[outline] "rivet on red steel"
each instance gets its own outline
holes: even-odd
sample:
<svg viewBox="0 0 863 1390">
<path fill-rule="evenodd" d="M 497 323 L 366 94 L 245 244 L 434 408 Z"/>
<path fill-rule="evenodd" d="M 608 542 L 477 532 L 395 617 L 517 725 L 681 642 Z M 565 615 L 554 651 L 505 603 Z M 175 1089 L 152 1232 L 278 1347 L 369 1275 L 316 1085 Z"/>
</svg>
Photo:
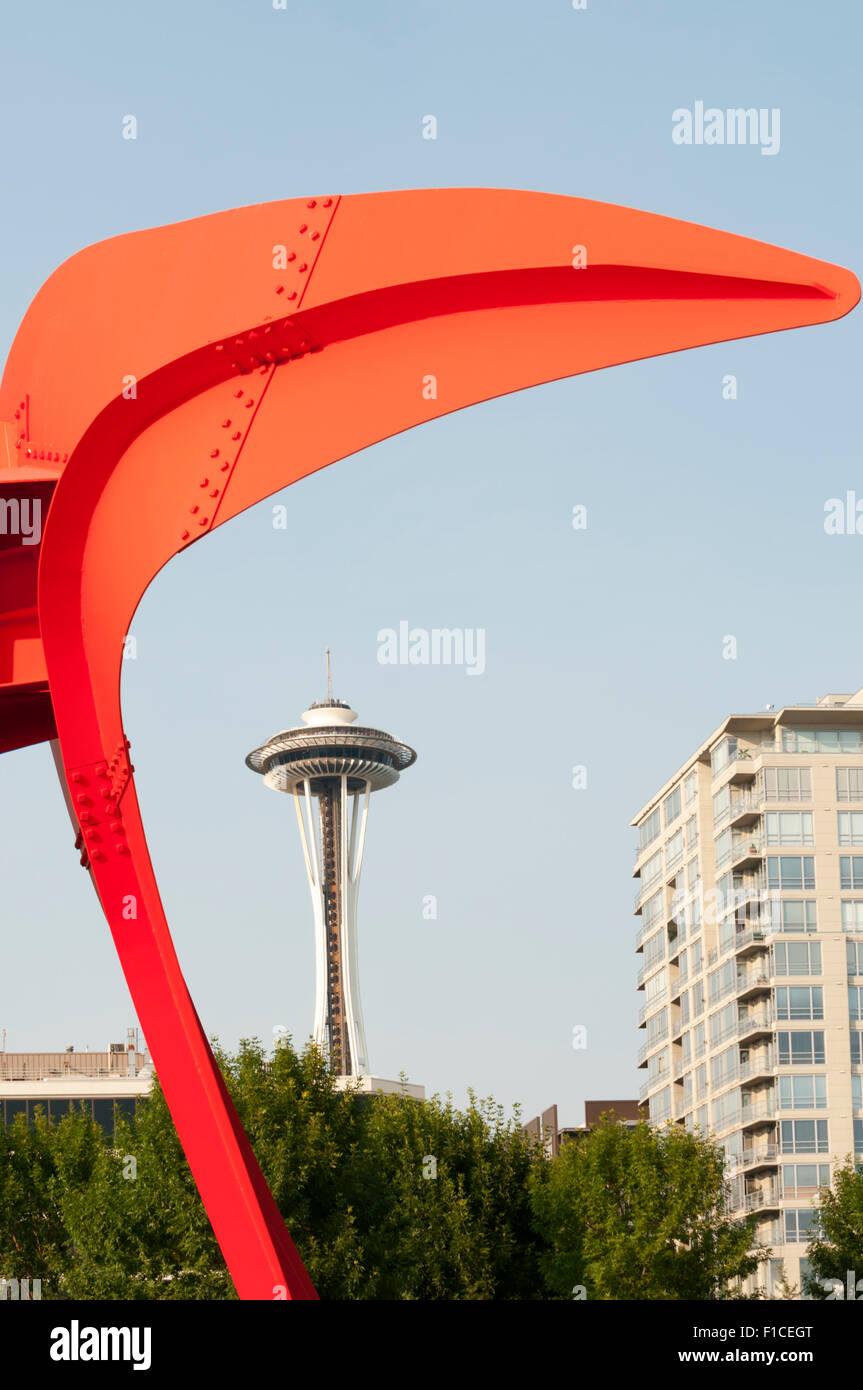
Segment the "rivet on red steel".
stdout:
<svg viewBox="0 0 863 1390">
<path fill-rule="evenodd" d="M 312 209 L 316 206 L 316 199 L 312 199 L 307 201 L 307 208 Z"/>
<path fill-rule="evenodd" d="M 209 456 L 212 460 L 219 456 L 220 450 L 217 448 L 211 450 Z"/>
<path fill-rule="evenodd" d="M 305 233 L 308 229 L 308 225 L 306 223 L 302 223 L 299 227 L 299 233 L 301 234 Z"/>
</svg>

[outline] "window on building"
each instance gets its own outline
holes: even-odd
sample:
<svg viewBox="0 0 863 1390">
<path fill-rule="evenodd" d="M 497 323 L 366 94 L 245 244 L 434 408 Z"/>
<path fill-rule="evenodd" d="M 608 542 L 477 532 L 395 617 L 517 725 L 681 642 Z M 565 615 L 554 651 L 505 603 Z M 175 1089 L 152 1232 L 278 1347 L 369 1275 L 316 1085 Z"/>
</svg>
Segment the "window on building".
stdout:
<svg viewBox="0 0 863 1390">
<path fill-rule="evenodd" d="M 737 980 L 736 961 L 732 958 L 709 973 L 708 978 L 709 999 L 712 1005 L 732 991 L 736 989 Z"/>
<path fill-rule="evenodd" d="M 838 837 L 840 846 L 863 846 L 863 811 L 839 811 L 837 815 L 838 827 Z"/>
<path fill-rule="evenodd" d="M 771 898 L 770 903 L 771 925 L 774 931 L 786 933 L 799 932 L 813 932 L 817 930 L 817 917 L 816 900 L 786 899 Z"/>
<path fill-rule="evenodd" d="M 696 1087 L 699 1100 L 703 1098 L 707 1089 L 707 1070 L 706 1066 L 702 1064 L 696 1070 Z"/>
<path fill-rule="evenodd" d="M 737 755 L 738 739 L 734 737 L 726 737 L 715 746 L 711 752 L 711 762 L 712 774 L 715 778 Z"/>
<path fill-rule="evenodd" d="M 813 1109 L 826 1108 L 827 1098 L 826 1075 L 780 1075 L 779 1080 L 779 1102 L 782 1109 Z"/>
<path fill-rule="evenodd" d="M 668 1035 L 668 1008 L 663 1008 L 651 1016 L 646 1023 L 647 1044 L 648 1049 Z"/>
<path fill-rule="evenodd" d="M 781 986 L 776 988 L 776 1013 L 778 1021 L 807 1020 L 823 1020 L 823 986 Z"/>
<path fill-rule="evenodd" d="M 739 1053 L 736 1044 L 732 1044 L 718 1055 L 712 1058 L 710 1063 L 711 1081 L 712 1087 L 716 1089 L 736 1077 L 739 1073 Z"/>
<path fill-rule="evenodd" d="M 775 942 L 774 951 L 775 974 L 779 976 L 800 975 L 819 975 L 821 971 L 821 947 L 819 942 L 780 942 Z"/>
<path fill-rule="evenodd" d="M 786 1243 L 792 1243 L 799 1242 L 808 1243 L 818 1230 L 818 1215 L 817 1210 L 802 1208 L 788 1210 L 784 1212 L 785 1238 Z"/>
<path fill-rule="evenodd" d="M 671 1102 L 670 1087 L 666 1087 L 650 1098 L 649 1105 L 650 1119 L 655 1122 L 660 1122 L 670 1117 L 671 1111 Z"/>
<path fill-rule="evenodd" d="M 863 768 L 855 767 L 837 767 L 836 772 L 836 790 L 837 800 L 841 802 L 856 801 L 863 801 Z"/>
<path fill-rule="evenodd" d="M 825 1060 L 824 1039 L 824 1031 L 779 1031 L 778 1036 L 778 1059 L 780 1065 L 804 1065 L 823 1064 Z"/>
<path fill-rule="evenodd" d="M 825 1154 L 829 1152 L 828 1135 L 828 1123 L 826 1119 L 810 1120 L 796 1119 L 794 1120 L 781 1120 L 780 1125 L 781 1147 L 783 1154 Z"/>
<path fill-rule="evenodd" d="M 840 889 L 854 891 L 863 890 L 863 856 L 857 856 L 839 855 L 840 871 Z"/>
<path fill-rule="evenodd" d="M 859 975 L 863 974 L 863 941 L 859 942 L 855 941 L 846 941 L 847 969 L 849 975 Z"/>
<path fill-rule="evenodd" d="M 775 891 L 786 891 L 815 890 L 814 856 L 767 856 L 768 889 Z"/>
<path fill-rule="evenodd" d="M 680 814 L 681 810 L 681 789 L 678 785 L 663 802 L 664 823 L 667 828 Z"/>
<path fill-rule="evenodd" d="M 850 1034 L 850 1045 L 851 1063 L 854 1065 L 863 1065 L 863 1033 L 853 1029 Z"/>
<path fill-rule="evenodd" d="M 665 932 L 660 928 L 655 935 L 644 942 L 644 969 L 650 969 L 665 958 Z"/>
<path fill-rule="evenodd" d="M 685 777 L 683 784 L 684 804 L 689 805 L 695 798 L 697 794 L 697 772 L 694 770 Z"/>
<path fill-rule="evenodd" d="M 863 900 L 842 900 L 841 910 L 843 930 L 847 932 L 863 932 Z"/>
<path fill-rule="evenodd" d="M 668 971 L 666 967 L 648 978 L 645 983 L 645 994 L 646 1002 L 657 1001 L 663 997 L 667 991 L 668 979 Z"/>
<path fill-rule="evenodd" d="M 811 812 L 795 812 L 766 812 L 765 819 L 766 842 L 768 846 L 807 846 L 814 844 L 813 829 L 813 818 Z M 857 813 L 839 813 L 840 815 Z"/>
<path fill-rule="evenodd" d="M 663 857 L 660 849 L 646 861 L 641 870 L 641 881 L 643 888 L 647 888 L 658 879 L 662 877 L 663 867 Z"/>
<path fill-rule="evenodd" d="M 803 1164 L 782 1164 L 783 1197 L 794 1200 L 816 1196 L 820 1188 L 830 1186 L 830 1163 L 807 1163 Z"/>
<path fill-rule="evenodd" d="M 849 1014 L 851 1021 L 863 1021 L 863 987 L 859 986 L 849 986 L 848 990 L 849 1010 Z"/>
<path fill-rule="evenodd" d="M 696 1025 L 693 1030 L 694 1056 L 697 1058 L 703 1054 L 705 1050 L 705 1024 L 702 1022 Z"/>
<path fill-rule="evenodd" d="M 729 827 L 714 839 L 714 852 L 715 870 L 717 871 L 731 861 L 733 849 L 733 833 Z"/>
<path fill-rule="evenodd" d="M 664 916 L 663 893 L 661 889 L 644 903 L 642 909 L 642 930 L 647 931 L 659 923 Z"/>
<path fill-rule="evenodd" d="M 639 851 L 643 850 L 657 838 L 661 831 L 661 817 L 660 810 L 658 806 L 638 827 L 639 842 Z"/>
<path fill-rule="evenodd" d="M 854 1118 L 853 1123 L 853 1133 L 854 1151 L 855 1155 L 863 1155 L 863 1119 Z"/>
<path fill-rule="evenodd" d="M 855 1110 L 863 1110 L 863 1076 L 859 1075 L 852 1075 L 851 1079 L 852 1087 L 852 1108 Z"/>
<path fill-rule="evenodd" d="M 782 734 L 782 744 L 783 752 L 813 753 L 820 752 L 856 752 L 863 751 L 863 732 L 856 730 L 795 730 L 783 729 Z"/>
<path fill-rule="evenodd" d="M 795 767 L 766 767 L 763 771 L 765 799 L 772 801 L 807 801 L 811 799 L 811 772 L 809 768 Z"/>
<path fill-rule="evenodd" d="M 681 828 L 669 840 L 665 848 L 666 862 L 666 870 L 669 872 L 678 866 L 682 860 L 683 856 L 683 832 Z"/>
<path fill-rule="evenodd" d="M 718 826 L 721 822 L 727 818 L 730 813 L 731 801 L 731 788 L 727 784 L 714 795 L 712 800 L 713 808 L 713 820 L 714 826 Z"/>
<path fill-rule="evenodd" d="M 691 851 L 696 845 L 698 840 L 697 817 L 693 816 L 686 822 L 685 829 L 685 835 L 687 851 Z"/>
</svg>

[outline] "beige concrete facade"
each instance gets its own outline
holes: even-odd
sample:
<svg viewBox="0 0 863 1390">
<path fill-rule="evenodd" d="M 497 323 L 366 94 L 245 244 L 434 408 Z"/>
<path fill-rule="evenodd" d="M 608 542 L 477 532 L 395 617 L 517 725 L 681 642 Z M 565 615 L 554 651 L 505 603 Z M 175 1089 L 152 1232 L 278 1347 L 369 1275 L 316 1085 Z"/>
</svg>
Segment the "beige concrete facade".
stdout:
<svg viewBox="0 0 863 1390">
<path fill-rule="evenodd" d="M 852 695 L 825 695 L 814 703 L 728 718 L 631 821 L 640 833 L 636 860 L 640 1007 L 639 1026 L 645 1030 L 637 1064 L 647 1072 L 640 1094 L 654 1123 L 673 1122 L 711 1136 L 726 1152 L 730 1198 L 736 1213 L 759 1213 L 758 1239 L 773 1250 L 757 1281 L 772 1292 L 783 1272 L 790 1283 L 801 1284 L 810 1221 L 819 1185 L 831 1179 L 836 1165 L 852 1154 L 863 1160 L 863 692 Z"/>
</svg>

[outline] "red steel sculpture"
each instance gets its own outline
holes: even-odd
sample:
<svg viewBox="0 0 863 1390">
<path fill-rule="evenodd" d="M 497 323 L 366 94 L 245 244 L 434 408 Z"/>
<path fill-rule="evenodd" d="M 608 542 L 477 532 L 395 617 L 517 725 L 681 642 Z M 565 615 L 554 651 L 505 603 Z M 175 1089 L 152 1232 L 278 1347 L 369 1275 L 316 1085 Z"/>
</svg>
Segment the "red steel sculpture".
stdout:
<svg viewBox="0 0 863 1390">
<path fill-rule="evenodd" d="M 569 375 L 709 343 L 833 320 L 855 307 L 861 290 L 849 270 L 737 236 L 617 206 L 542 193 L 487 189 L 443 189 L 289 200 L 241 208 L 108 240 L 82 250 L 59 268 L 39 291 L 14 340 L 0 391 L 0 752 L 51 739 L 77 833 L 76 846 L 96 888 L 183 1147 L 239 1295 L 245 1299 L 317 1297 L 226 1092 L 177 959 L 149 857 L 119 704 L 123 641 L 143 592 L 171 557 L 273 492 L 385 437 L 470 404 Z M 42 540 L 31 521 L 41 508 Z"/>
</svg>

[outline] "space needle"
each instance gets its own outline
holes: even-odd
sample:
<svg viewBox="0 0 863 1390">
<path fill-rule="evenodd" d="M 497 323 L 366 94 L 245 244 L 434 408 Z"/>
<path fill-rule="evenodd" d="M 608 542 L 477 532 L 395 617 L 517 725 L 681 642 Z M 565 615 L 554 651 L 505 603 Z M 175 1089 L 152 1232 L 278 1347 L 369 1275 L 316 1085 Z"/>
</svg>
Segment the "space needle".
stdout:
<svg viewBox="0 0 863 1390">
<path fill-rule="evenodd" d="M 368 1076 L 369 1066 L 358 974 L 357 903 L 371 793 L 395 784 L 401 772 L 416 761 L 415 751 L 385 731 L 354 724 L 359 715 L 333 694 L 329 649 L 326 653 L 327 699 L 312 703 L 302 716 L 303 725 L 279 732 L 245 758 L 247 767 L 263 776 L 266 786 L 294 797 L 314 916 L 316 971 L 314 1038 L 337 1076 L 351 1078 Z"/>
</svg>

